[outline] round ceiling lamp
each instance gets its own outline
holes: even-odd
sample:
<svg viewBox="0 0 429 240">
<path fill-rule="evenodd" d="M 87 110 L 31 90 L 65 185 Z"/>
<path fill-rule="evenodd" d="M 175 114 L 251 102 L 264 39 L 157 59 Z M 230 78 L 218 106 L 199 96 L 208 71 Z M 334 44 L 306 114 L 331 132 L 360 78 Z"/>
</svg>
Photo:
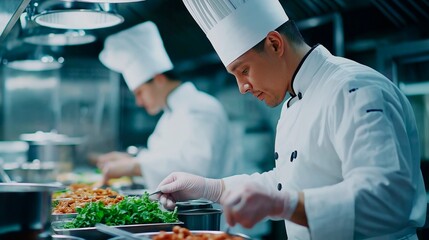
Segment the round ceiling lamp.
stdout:
<svg viewBox="0 0 429 240">
<path fill-rule="evenodd" d="M 56 29 L 44 27 L 37 24 L 31 20 L 27 13 L 23 13 L 20 17 L 20 21 L 22 30 L 20 38 L 26 43 L 35 45 L 54 46 L 62 46 L 79 45 L 91 43 L 96 40 L 96 36 L 88 31 L 80 29 Z"/>
<path fill-rule="evenodd" d="M 51 56 L 45 56 L 40 59 L 15 60 L 10 62 L 7 62 L 6 66 L 9 68 L 17 70 L 26 71 L 42 71 L 55 70 L 61 68 L 63 64 L 62 64 L 64 60 L 63 58 L 59 59 L 55 59 Z"/>
<path fill-rule="evenodd" d="M 52 1 L 36 2 L 29 8 L 27 8 L 30 12 L 31 19 L 42 26 L 60 29 L 84 29 L 82 30 L 97 29 L 111 27 L 121 23 L 125 20 L 121 15 L 117 14 L 114 5 L 109 3 L 94 3 L 71 1 L 66 1 L 50 0 Z"/>
<path fill-rule="evenodd" d="M 100 3 L 124 3 L 139 2 L 146 1 L 144 0 L 74 0 L 77 1 L 83 2 Z"/>
<path fill-rule="evenodd" d="M 27 36 L 23 38 L 24 42 L 37 45 L 60 46 L 67 46 L 87 44 L 94 42 L 96 40 L 96 36 L 92 34 L 88 33 L 83 30 L 65 30 L 61 29 L 60 31 L 49 31 L 51 32 L 43 31 Z"/>
<path fill-rule="evenodd" d="M 6 67 L 17 70 L 26 71 L 43 71 L 54 70 L 58 69 L 62 67 L 64 62 L 64 58 L 60 56 L 55 58 L 58 54 L 50 48 L 45 46 L 37 46 L 37 47 L 18 53 L 12 50 L 6 53 L 5 57 L 3 58 L 2 62 Z"/>
</svg>

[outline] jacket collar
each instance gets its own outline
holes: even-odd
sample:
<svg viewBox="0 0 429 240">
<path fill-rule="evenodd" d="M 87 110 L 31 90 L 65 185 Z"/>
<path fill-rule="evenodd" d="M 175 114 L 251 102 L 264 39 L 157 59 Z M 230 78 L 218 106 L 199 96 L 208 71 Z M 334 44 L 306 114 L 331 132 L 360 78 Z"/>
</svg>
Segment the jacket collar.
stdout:
<svg viewBox="0 0 429 240">
<path fill-rule="evenodd" d="M 181 84 L 168 95 L 166 107 L 165 106 L 164 111 L 171 111 L 181 105 L 183 105 L 184 102 L 189 101 L 189 96 L 192 96 L 197 90 L 193 83 L 189 82 L 187 82 Z"/>
<path fill-rule="evenodd" d="M 311 84 L 317 72 L 324 63 L 328 57 L 332 56 L 330 52 L 326 48 L 319 44 L 317 44 L 307 53 L 301 61 L 296 70 L 292 78 L 292 89 L 291 98 L 288 100 L 287 105 L 289 108 L 294 102 L 303 98 L 307 90 Z"/>
</svg>

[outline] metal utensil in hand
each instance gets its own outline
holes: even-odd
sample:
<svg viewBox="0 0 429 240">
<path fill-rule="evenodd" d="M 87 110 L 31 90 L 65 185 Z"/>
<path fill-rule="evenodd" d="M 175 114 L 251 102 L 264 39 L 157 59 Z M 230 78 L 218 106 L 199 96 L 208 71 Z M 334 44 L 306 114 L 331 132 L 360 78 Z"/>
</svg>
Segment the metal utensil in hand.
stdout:
<svg viewBox="0 0 429 240">
<path fill-rule="evenodd" d="M 230 235 L 231 234 L 230 231 L 231 227 L 228 225 L 225 231 L 226 234 Z"/>
<path fill-rule="evenodd" d="M 153 192 L 148 195 L 151 196 L 153 195 L 163 193 L 159 190 L 154 192 Z"/>
<path fill-rule="evenodd" d="M 137 240 L 149 240 L 151 239 L 145 236 L 137 236 L 127 231 L 114 227 L 105 225 L 106 224 L 97 223 L 95 226 L 97 230 L 98 230 L 102 232 L 113 236 L 117 236 L 122 237 L 126 239 Z"/>
<path fill-rule="evenodd" d="M 228 225 L 225 231 L 225 233 L 229 235 L 230 236 L 235 236 L 240 237 L 244 239 L 251 239 L 250 237 L 244 234 L 240 233 L 231 233 L 231 226 Z"/>
<path fill-rule="evenodd" d="M 9 183 L 13 182 L 10 178 L 8 174 L 4 171 L 3 167 L 0 164 L 0 179 L 3 180 L 1 181 L 5 183 Z"/>
</svg>

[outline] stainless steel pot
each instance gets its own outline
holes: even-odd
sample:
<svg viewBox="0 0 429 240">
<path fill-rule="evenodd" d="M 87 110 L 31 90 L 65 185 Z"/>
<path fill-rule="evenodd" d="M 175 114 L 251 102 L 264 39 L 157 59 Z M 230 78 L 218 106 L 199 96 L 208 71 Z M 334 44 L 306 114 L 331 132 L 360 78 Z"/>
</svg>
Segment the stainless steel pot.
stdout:
<svg viewBox="0 0 429 240">
<path fill-rule="evenodd" d="M 73 169 L 73 165 L 77 157 L 77 146 L 83 142 L 83 138 L 77 137 L 70 137 L 66 135 L 60 134 L 53 131 L 49 132 L 43 132 L 39 131 L 35 133 L 23 134 L 20 135 L 20 139 L 27 142 L 29 144 L 28 157 L 28 161 L 32 162 L 35 158 L 39 160 L 43 163 L 46 162 L 50 162 L 55 163 L 57 168 L 59 172 L 68 172 Z"/>
<path fill-rule="evenodd" d="M 15 239 L 37 240 L 44 239 L 51 239 L 50 225 L 51 207 L 51 200 L 52 192 L 57 190 L 64 189 L 61 186 L 52 184 L 40 184 L 18 183 L 0 183 L 0 239 L 4 240 Z"/>
<path fill-rule="evenodd" d="M 17 164 L 21 164 L 27 161 L 27 157 L 29 146 L 28 142 L 22 141 L 0 141 L 0 157 L 2 160 L 2 165 L 4 169 L 7 169 L 12 168 Z"/>
<path fill-rule="evenodd" d="M 14 168 L 5 169 L 5 172 L 9 175 L 12 180 L 16 182 L 27 183 L 49 183 L 56 182 L 56 178 L 58 171 L 54 162 L 41 162 L 37 159 L 32 162 L 28 162 L 18 165 Z"/>
</svg>

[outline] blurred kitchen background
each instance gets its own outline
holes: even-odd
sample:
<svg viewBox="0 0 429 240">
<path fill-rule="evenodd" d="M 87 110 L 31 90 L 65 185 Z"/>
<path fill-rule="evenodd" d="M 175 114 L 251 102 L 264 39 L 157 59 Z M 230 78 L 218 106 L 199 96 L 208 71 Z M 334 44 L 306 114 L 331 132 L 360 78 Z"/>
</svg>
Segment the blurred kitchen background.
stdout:
<svg viewBox="0 0 429 240">
<path fill-rule="evenodd" d="M 168 52 L 182 79 L 194 82 L 198 88 L 216 96 L 226 107 L 239 144 L 236 149 L 249 163 L 248 171 L 262 171 L 272 167 L 273 143 L 275 128 L 280 108 L 268 108 L 251 96 L 239 94 L 234 78 L 227 73 L 206 37 L 188 13 L 180 0 L 100 0 L 9 0 L 0 1 L 0 139 L 2 143 L 0 150 L 6 163 L 11 151 L 24 151 L 26 147 L 12 141 L 27 141 L 31 152 L 23 162 L 30 162 L 36 158 L 46 158 L 32 148 L 46 148 L 46 138 L 55 138 L 54 143 L 61 153 L 67 149 L 67 157 L 72 157 L 72 164 L 68 169 L 88 165 L 87 156 L 94 153 L 101 153 L 113 150 L 126 150 L 130 146 L 144 146 L 159 117 L 152 117 L 135 105 L 133 96 L 126 86 L 120 74 L 110 71 L 99 62 L 98 55 L 107 36 L 147 20 L 155 22 L 158 26 Z M 320 42 L 337 55 L 344 56 L 373 67 L 392 79 L 408 96 L 414 107 L 421 138 L 423 173 L 428 172 L 425 163 L 429 158 L 429 0 L 280 0 L 290 18 L 296 21 L 306 39 L 312 45 Z"/>
<path fill-rule="evenodd" d="M 109 35 L 147 20 L 151 20 L 157 24 L 164 41 L 165 47 L 182 79 L 194 82 L 198 88 L 215 96 L 222 102 L 227 110 L 237 138 L 237 150 L 248 163 L 246 172 L 269 170 L 273 166 L 274 132 L 280 108 L 269 108 L 251 96 L 239 94 L 234 78 L 227 73 L 204 34 L 191 17 L 180 0 L 113 1 L 79 0 L 1 0 L 0 6 L 0 153 L 6 167 L 13 168 L 18 155 L 22 157 L 18 162 L 31 164 L 36 157 L 41 162 L 64 157 L 63 171 L 88 166 L 87 155 L 144 146 L 156 123 L 159 116 L 152 117 L 135 105 L 133 95 L 128 89 L 120 74 L 110 71 L 99 62 L 98 55 L 102 48 L 104 39 Z M 426 180 L 429 170 L 429 82 L 429 0 L 280 0 L 290 18 L 296 21 L 304 36 L 310 45 L 321 43 L 337 55 L 344 56 L 375 68 L 390 78 L 406 93 L 414 107 L 420 133 L 422 168 Z M 22 141 L 27 142 L 29 146 L 22 145 Z"/>
<path fill-rule="evenodd" d="M 229 115 L 237 143 L 236 150 L 247 162 L 244 172 L 269 170 L 273 165 L 274 132 L 281 107 L 269 108 L 250 95 L 241 95 L 238 91 L 234 78 L 228 74 L 204 34 L 191 17 L 180 0 L 100 0 L 1 0 L 0 8 L 0 156 L 3 160 L 3 168 L 25 170 L 51 168 L 48 163 L 61 162 L 59 170 L 65 172 L 89 166 L 88 155 L 116 150 L 133 150 L 129 146 L 144 147 L 159 117 L 152 117 L 135 105 L 133 96 L 120 75 L 105 68 L 97 59 L 105 38 L 109 35 L 147 20 L 151 20 L 156 23 L 164 40 L 165 47 L 183 80 L 192 81 L 198 88 L 215 96 L 223 103 Z M 280 0 L 290 18 L 296 21 L 309 45 L 320 43 L 326 46 L 332 53 L 352 59 L 376 69 L 390 78 L 407 94 L 414 108 L 420 134 L 422 169 L 427 183 L 429 172 L 429 0 Z M 15 179 L 26 181 L 44 181 L 33 176 L 28 176 L 20 172 Z"/>
</svg>

